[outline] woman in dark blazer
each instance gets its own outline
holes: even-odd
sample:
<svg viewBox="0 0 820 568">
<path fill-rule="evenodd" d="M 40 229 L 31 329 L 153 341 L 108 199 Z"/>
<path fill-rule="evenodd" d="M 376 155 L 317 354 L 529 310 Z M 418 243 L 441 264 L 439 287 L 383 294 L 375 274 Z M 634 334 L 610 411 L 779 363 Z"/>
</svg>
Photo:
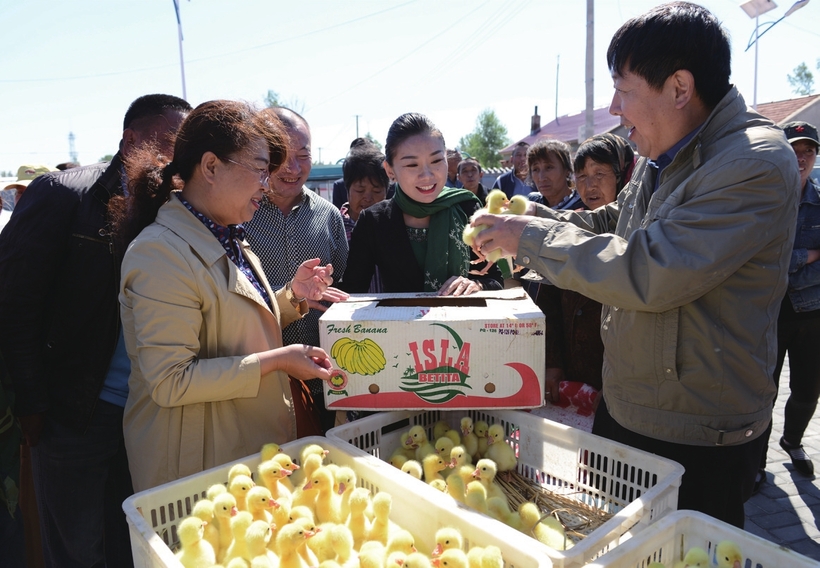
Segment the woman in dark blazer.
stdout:
<svg viewBox="0 0 820 568">
<path fill-rule="evenodd" d="M 385 170 L 398 184 L 395 195 L 362 211 L 351 236 L 348 263 L 341 285 L 347 292 L 362 293 L 368 290 L 375 268 L 379 269 L 384 292 L 436 292 L 440 295 L 466 295 L 482 290 L 502 289 L 502 278 L 499 269 L 493 265 L 486 275 L 472 274 L 482 268 L 481 264 L 472 264 L 477 258 L 463 241 L 461 235 L 471 216 L 480 206 L 478 199 L 470 191 L 446 187 L 447 166 L 443 136 L 424 115 L 411 113 L 400 116 L 389 129 L 385 149 Z"/>
</svg>

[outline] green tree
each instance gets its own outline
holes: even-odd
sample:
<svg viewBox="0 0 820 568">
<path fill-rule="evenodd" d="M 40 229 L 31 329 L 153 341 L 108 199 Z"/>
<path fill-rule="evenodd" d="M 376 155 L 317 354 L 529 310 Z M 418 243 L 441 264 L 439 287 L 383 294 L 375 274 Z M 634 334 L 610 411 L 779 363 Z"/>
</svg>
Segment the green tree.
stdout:
<svg viewBox="0 0 820 568">
<path fill-rule="evenodd" d="M 502 158 L 499 151 L 510 143 L 507 133 L 507 129 L 498 118 L 493 110 L 488 108 L 477 117 L 475 130 L 460 139 L 459 148 L 476 159 L 485 167 L 498 167 Z"/>
<path fill-rule="evenodd" d="M 383 146 L 375 137 L 374 138 L 370 132 L 367 132 L 364 136 L 364 137 L 372 142 L 377 146 L 380 151 L 383 151 Z"/>
<path fill-rule="evenodd" d="M 813 74 L 809 69 L 805 62 L 801 62 L 793 71 L 794 75 L 788 73 L 787 77 L 788 81 L 792 88 L 793 93 L 801 96 L 810 95 L 813 91 L 814 78 Z M 820 60 L 818 60 L 818 69 L 820 69 Z"/>
<path fill-rule="evenodd" d="M 265 107 L 284 107 L 294 111 L 299 114 L 304 114 L 305 102 L 295 97 L 285 101 L 276 91 L 269 89 L 264 98 Z"/>
<path fill-rule="evenodd" d="M 99 161 L 102 162 L 110 162 L 113 158 L 114 157 L 112 154 L 108 154 L 102 157 L 101 157 Z"/>
</svg>

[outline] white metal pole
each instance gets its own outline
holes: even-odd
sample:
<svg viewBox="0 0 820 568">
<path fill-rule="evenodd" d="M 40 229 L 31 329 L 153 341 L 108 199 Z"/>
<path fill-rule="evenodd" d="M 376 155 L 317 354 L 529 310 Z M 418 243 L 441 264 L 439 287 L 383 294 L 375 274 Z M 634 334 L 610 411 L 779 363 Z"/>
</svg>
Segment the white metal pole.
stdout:
<svg viewBox="0 0 820 568">
<path fill-rule="evenodd" d="M 758 46 L 759 42 L 757 41 L 759 38 L 758 34 L 759 32 L 759 16 L 756 16 L 755 21 L 756 25 L 755 30 L 755 49 L 754 72 L 754 78 L 753 101 L 753 109 L 757 111 L 757 86 L 758 64 Z"/>
<path fill-rule="evenodd" d="M 187 100 L 186 86 L 184 65 L 183 46 L 183 35 L 178 0 L 173 0 L 175 9 L 176 16 L 178 23 L 178 38 L 180 58 L 180 62 L 182 86 L 182 98 Z"/>
</svg>

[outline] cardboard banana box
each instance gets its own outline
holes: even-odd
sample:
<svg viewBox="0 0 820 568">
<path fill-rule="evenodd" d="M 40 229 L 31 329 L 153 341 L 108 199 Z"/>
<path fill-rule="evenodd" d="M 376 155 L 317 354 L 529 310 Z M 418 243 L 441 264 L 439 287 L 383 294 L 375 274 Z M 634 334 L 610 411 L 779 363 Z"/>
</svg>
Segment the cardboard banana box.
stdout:
<svg viewBox="0 0 820 568">
<path fill-rule="evenodd" d="M 534 408 L 542 405 L 544 396 L 545 317 L 521 287 L 508 290 L 478 293 L 467 297 L 440 297 L 430 294 L 397 294 L 353 295 L 348 301 L 335 304 L 319 319 L 320 345 L 330 355 L 333 365 L 333 375 L 325 393 L 326 408 L 340 410 L 379 410 L 392 409 L 415 410 L 434 408 Z"/>
</svg>

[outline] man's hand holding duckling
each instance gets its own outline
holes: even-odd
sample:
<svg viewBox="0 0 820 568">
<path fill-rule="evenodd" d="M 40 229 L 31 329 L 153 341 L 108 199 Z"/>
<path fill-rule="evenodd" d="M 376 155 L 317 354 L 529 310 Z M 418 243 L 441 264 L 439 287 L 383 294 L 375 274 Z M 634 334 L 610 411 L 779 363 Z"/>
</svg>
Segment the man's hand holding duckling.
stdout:
<svg viewBox="0 0 820 568">
<path fill-rule="evenodd" d="M 333 266 L 329 264 L 325 266 L 319 266 L 321 261 L 318 257 L 303 262 L 299 267 L 291 282 L 291 290 L 296 297 L 306 299 L 310 308 L 325 312 L 328 308 L 318 301 L 322 300 L 332 302 L 345 301 L 350 295 L 330 285 L 333 283 Z"/>
<path fill-rule="evenodd" d="M 471 220 L 471 226 L 483 225 L 487 227 L 475 236 L 472 247 L 474 251 L 480 258 L 483 258 L 494 249 L 501 249 L 501 256 L 516 256 L 521 236 L 527 224 L 534 218 L 528 215 L 497 215 L 486 213 L 480 213 Z M 526 213 L 534 212 L 534 207 L 530 207 Z"/>
</svg>

